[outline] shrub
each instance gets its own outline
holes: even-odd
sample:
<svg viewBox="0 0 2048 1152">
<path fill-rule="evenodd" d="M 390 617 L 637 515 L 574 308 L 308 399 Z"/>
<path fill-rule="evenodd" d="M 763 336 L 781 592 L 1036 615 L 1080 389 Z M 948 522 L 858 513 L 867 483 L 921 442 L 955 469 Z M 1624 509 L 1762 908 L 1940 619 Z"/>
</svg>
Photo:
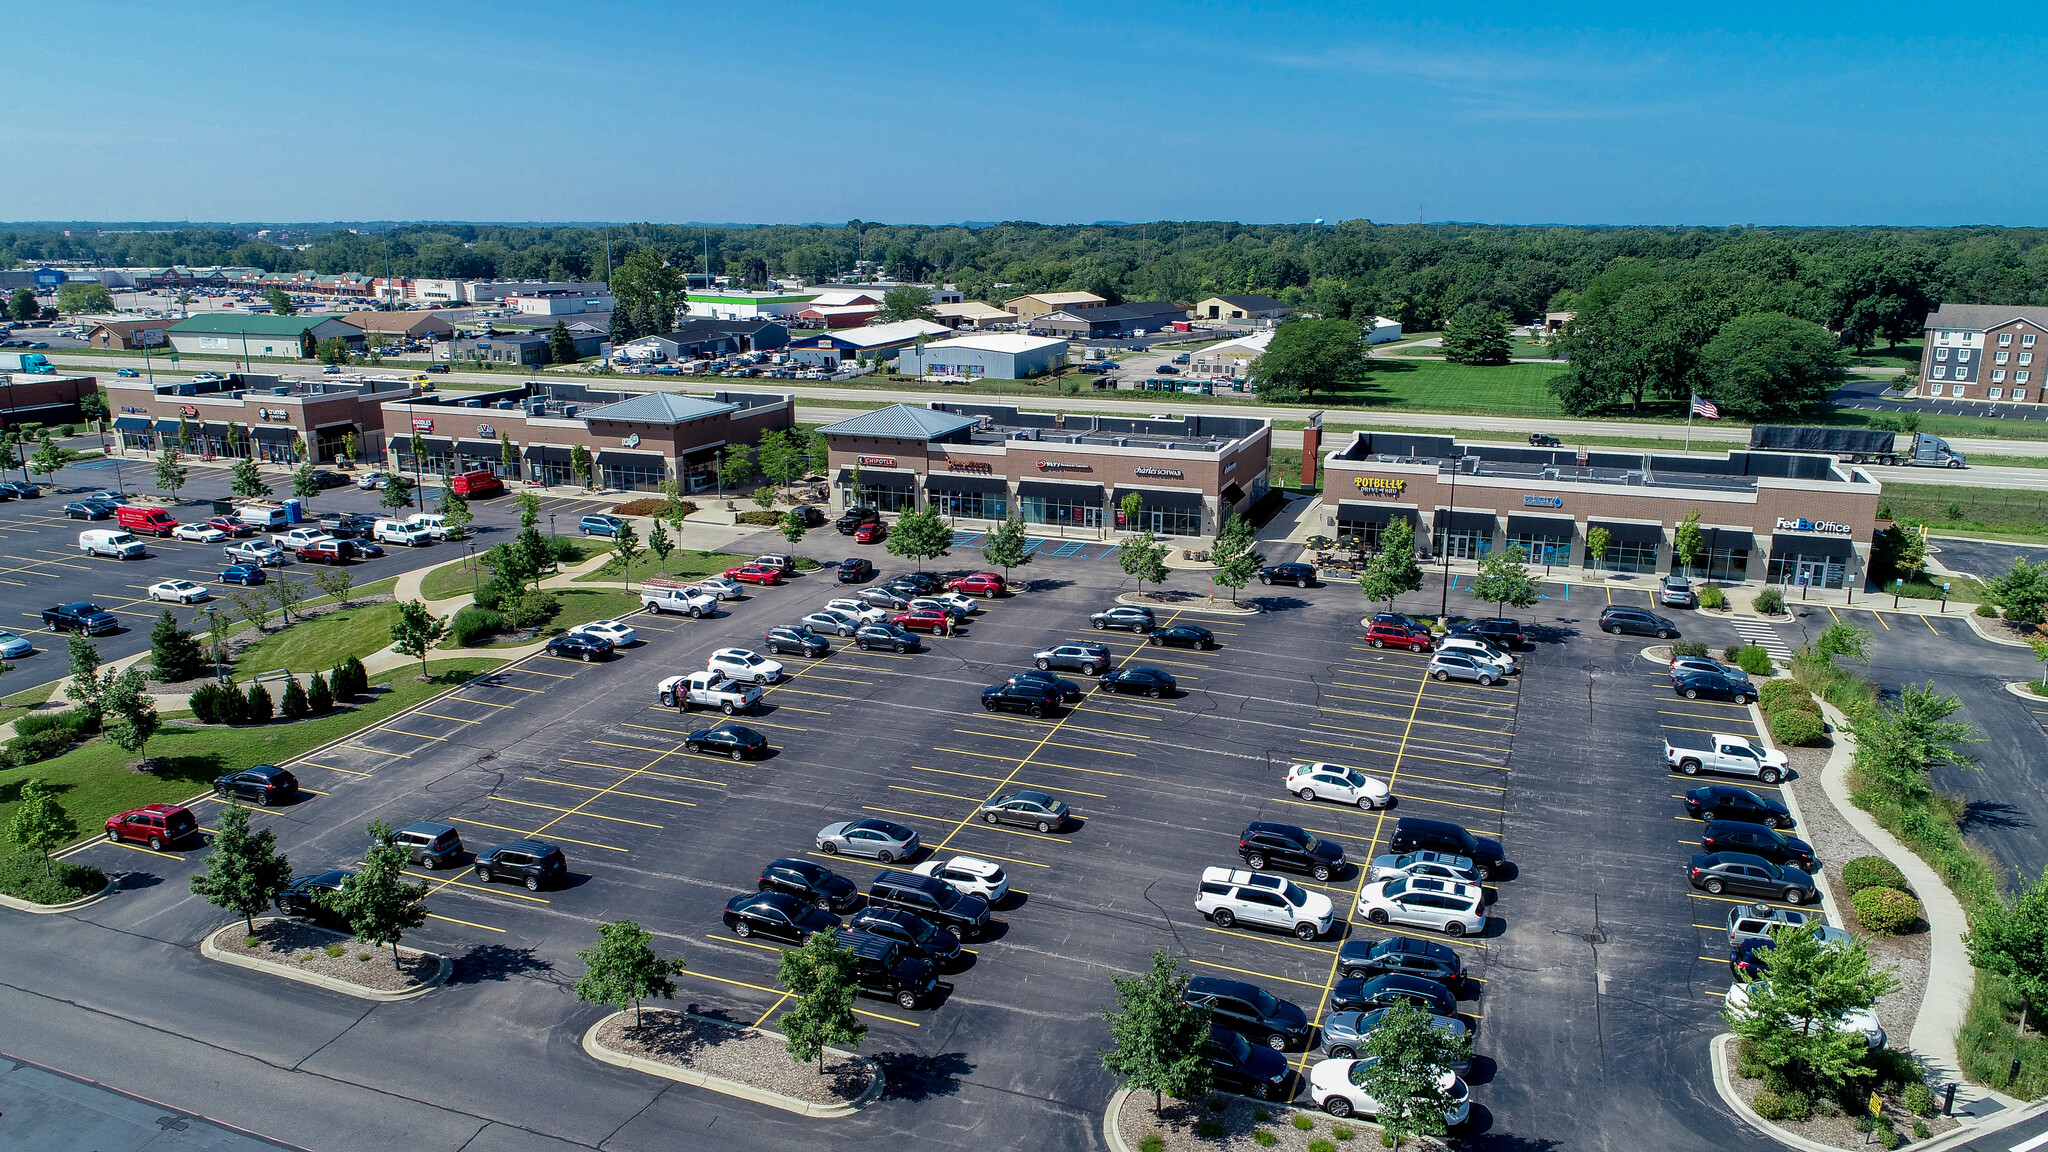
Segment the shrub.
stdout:
<svg viewBox="0 0 2048 1152">
<path fill-rule="evenodd" d="M 6 767 L 20 767 L 52 758 L 69 750 L 76 741 L 70 731 L 64 728 L 53 728 L 23 736 L 18 736 L 8 742 L 4 751 Z"/>
<path fill-rule="evenodd" d="M 760 526 L 774 526 L 780 523 L 780 514 L 770 511 L 746 511 L 738 514 L 735 521 L 740 524 Z"/>
<path fill-rule="evenodd" d="M 1809 692 L 1795 681 L 1783 680 L 1774 680 L 1763 684 L 1759 690 L 1759 699 L 1767 711 L 1797 710 L 1819 714 L 1819 708 Z"/>
<path fill-rule="evenodd" d="M 48 862 L 48 876 L 44 858 L 38 852 L 22 852 L 0 862 L 0 891 L 17 898 L 40 904 L 61 904 L 97 892 L 105 887 L 106 877 L 99 868 L 59 859 Z"/>
<path fill-rule="evenodd" d="M 307 697 L 310 712 L 314 714 L 322 714 L 331 710 L 334 706 L 334 698 L 327 678 L 321 674 L 316 672 L 312 677 Z"/>
<path fill-rule="evenodd" d="M 1867 887 L 1855 893 L 1852 898 L 1858 920 L 1867 930 L 1882 934 L 1896 934 L 1913 924 L 1919 916 L 1919 902 L 1914 897 L 1896 889 L 1877 887 Z"/>
<path fill-rule="evenodd" d="M 1142 1137 L 1139 1143 L 1140 1152 L 1164 1152 L 1164 1139 L 1159 1133 L 1149 1133 Z"/>
<path fill-rule="evenodd" d="M 233 694 L 228 689 L 215 680 L 202 685 L 189 695 L 189 705 L 196 719 L 203 724 L 227 723 L 231 708 L 225 700 Z"/>
<path fill-rule="evenodd" d="M 15 736 L 26 736 L 59 729 L 67 732 L 76 740 L 81 740 L 99 732 L 101 718 L 86 708 L 73 708 L 60 711 L 50 710 L 31 712 L 15 722 Z"/>
<path fill-rule="evenodd" d="M 1786 1112 L 1783 1100 L 1778 1093 L 1768 1090 L 1761 1090 L 1751 1102 L 1752 1109 L 1762 1118 L 1769 1121 L 1777 1121 L 1785 1118 Z"/>
<path fill-rule="evenodd" d="M 1673 641 L 1671 648 L 1673 658 L 1692 657 L 1705 657 L 1709 651 L 1704 641 L 1690 640 Z"/>
<path fill-rule="evenodd" d="M 1782 593 L 1774 588 L 1765 588 L 1752 599 L 1752 606 L 1759 614 L 1770 615 L 1782 614 L 1785 610 L 1785 601 Z"/>
<path fill-rule="evenodd" d="M 553 592 L 530 590 L 520 594 L 517 607 L 517 618 L 523 627 L 538 627 L 552 620 L 561 612 L 561 601 Z"/>
<path fill-rule="evenodd" d="M 1729 645 L 1723 649 L 1722 656 L 1723 661 L 1731 664 L 1735 663 L 1740 653 L 1747 645 L 1739 641 Z"/>
<path fill-rule="evenodd" d="M 583 551 L 577 537 L 560 536 L 550 538 L 549 550 L 551 559 L 558 563 L 574 563 L 583 559 Z"/>
<path fill-rule="evenodd" d="M 1222 1121 L 1214 1119 L 1203 1119 L 1197 1126 L 1197 1134 L 1203 1138 L 1214 1139 L 1222 1137 L 1226 1131 L 1226 1126 Z"/>
<path fill-rule="evenodd" d="M 1997 607 L 1987 603 L 1979 603 L 1974 610 L 1974 615 L 1983 618 L 1997 618 L 1999 614 Z"/>
<path fill-rule="evenodd" d="M 1725 608 L 1727 604 L 1727 598 L 1720 586 L 1713 584 L 1706 584 L 1698 592 L 1699 605 L 1702 609 L 1717 610 Z"/>
<path fill-rule="evenodd" d="M 1219 1094 L 1210 1094 L 1204 1098 L 1204 1104 L 1211 1112 L 1220 1112 L 1226 1109 L 1228 1105 L 1227 1101 Z"/>
<path fill-rule="evenodd" d="M 331 958 L 340 958 L 346 951 L 346 945 L 339 943 L 331 943 L 325 946 L 325 954 Z"/>
<path fill-rule="evenodd" d="M 1859 1115 L 1851 1118 L 1851 1125 L 1854 1130 L 1860 1133 L 1870 1133 L 1875 1126 L 1872 1118 L 1867 1115 Z"/>
<path fill-rule="evenodd" d="M 1896 1130 L 1887 1125 L 1875 1127 L 1875 1138 L 1881 1147 L 1888 1150 L 1897 1149 L 1904 1143 L 1903 1139 Z"/>
<path fill-rule="evenodd" d="M 1336 1152 L 1335 1145 L 1331 1140 L 1313 1140 L 1308 1145 L 1308 1152 Z"/>
<path fill-rule="evenodd" d="M 1805 1122 L 1813 1117 L 1813 1106 L 1811 1098 L 1804 1092 L 1792 1091 L 1781 1095 L 1780 1099 L 1784 1110 L 1784 1119 L 1797 1122 Z"/>
<path fill-rule="evenodd" d="M 1346 1125 L 1337 1124 L 1333 1127 L 1332 1136 L 1339 1141 L 1347 1141 L 1353 1139 L 1356 1131 Z"/>
<path fill-rule="evenodd" d="M 1916 1119 L 1912 1125 L 1913 1139 L 1917 1141 L 1923 1141 L 1929 1139 L 1931 1135 L 1931 1130 L 1923 1120 Z"/>
<path fill-rule="evenodd" d="M 624 517 L 645 517 L 662 515 L 669 508 L 669 501 L 664 497 L 644 497 L 616 504 L 611 510 L 612 514 Z"/>
<path fill-rule="evenodd" d="M 469 647 L 482 640 L 505 630 L 507 621 L 505 616 L 497 612 L 472 605 L 459 610 L 450 622 L 448 633 L 450 644 L 455 647 Z"/>
<path fill-rule="evenodd" d="M 1923 1082 L 1916 1080 L 1905 1087 L 1901 1093 L 1901 1100 L 1906 1109 L 1913 1114 L 1924 1117 L 1930 1117 L 1934 1114 L 1936 1104 L 1934 1092 Z"/>
<path fill-rule="evenodd" d="M 285 720 L 296 720 L 304 718 L 310 710 L 306 693 L 295 676 L 287 680 L 280 704 L 280 711 Z"/>
<path fill-rule="evenodd" d="M 339 698 L 346 700 L 353 699 L 367 693 L 369 685 L 366 670 L 358 658 L 350 656 L 337 666 L 337 675 L 331 680 L 334 691 Z"/>
<path fill-rule="evenodd" d="M 1785 710 L 1768 715 L 1768 724 L 1773 740 L 1780 745 L 1803 746 L 1818 746 L 1824 744 L 1827 738 L 1824 723 L 1816 713 L 1800 710 Z"/>
<path fill-rule="evenodd" d="M 1850 859 L 1841 868 L 1841 881 L 1851 896 L 1867 888 L 1886 888 L 1909 893 L 1910 888 L 1900 869 L 1883 856 L 1867 855 Z"/>
<path fill-rule="evenodd" d="M 1253 1119 L 1258 1122 L 1265 1122 L 1271 1120 L 1272 1116 L 1270 1109 L 1263 1107 L 1256 1107 L 1253 1112 Z"/>
<path fill-rule="evenodd" d="M 1303 1131 L 1308 1131 L 1312 1129 L 1314 1125 L 1313 1120 L 1306 1115 L 1296 1114 L 1291 1121 L 1292 1125 L 1298 1130 Z"/>
<path fill-rule="evenodd" d="M 1264 1130 L 1255 1131 L 1253 1139 L 1259 1147 L 1272 1147 L 1277 1144 L 1277 1138 L 1272 1132 Z"/>
<path fill-rule="evenodd" d="M 1751 645 L 1743 648 L 1736 656 L 1736 664 L 1753 677 L 1769 677 L 1775 672 L 1775 665 L 1766 651 L 1761 646 Z"/>
<path fill-rule="evenodd" d="M 259 683 L 252 682 L 247 690 L 241 722 L 248 724 L 266 724 L 272 719 L 274 707 L 273 700 L 265 688 Z"/>
</svg>

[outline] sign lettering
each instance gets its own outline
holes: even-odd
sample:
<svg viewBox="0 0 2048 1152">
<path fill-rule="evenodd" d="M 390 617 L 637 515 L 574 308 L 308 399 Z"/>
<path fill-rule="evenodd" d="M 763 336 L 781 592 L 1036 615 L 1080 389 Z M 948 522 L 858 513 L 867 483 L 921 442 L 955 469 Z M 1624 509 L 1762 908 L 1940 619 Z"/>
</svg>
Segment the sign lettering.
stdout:
<svg viewBox="0 0 2048 1152">
<path fill-rule="evenodd" d="M 198 417 L 199 411 L 194 405 L 181 405 L 179 410 L 182 415 L 188 417 Z"/>
<path fill-rule="evenodd" d="M 985 461 L 944 456 L 945 465 L 949 471 L 961 472 L 992 473 L 993 469 L 992 463 Z"/>
<path fill-rule="evenodd" d="M 632 433 L 623 438 L 621 442 L 622 446 L 626 448 L 633 448 L 638 446 L 642 440 L 638 433 Z"/>
<path fill-rule="evenodd" d="M 1833 535 L 1849 536 L 1854 534 L 1854 529 L 1849 525 L 1836 522 L 1811 520 L 1804 518 L 1790 518 L 1778 517 L 1776 523 L 1776 529 L 1780 531 L 1794 531 Z"/>
<path fill-rule="evenodd" d="M 1398 478 L 1366 477 L 1356 477 L 1353 483 L 1361 493 L 1389 498 L 1395 498 L 1405 492 L 1406 481 Z"/>
<path fill-rule="evenodd" d="M 1143 476 L 1152 476 L 1178 479 L 1184 476 L 1183 470 L 1148 467 L 1136 467 L 1132 470 L 1134 475 Z"/>
<path fill-rule="evenodd" d="M 434 428 L 434 420 L 430 418 L 416 418 L 411 419 L 411 427 L 416 432 L 432 432 Z"/>
<path fill-rule="evenodd" d="M 862 464 L 889 467 L 894 467 L 897 463 L 896 457 L 870 456 L 858 456 L 858 462 Z"/>
<path fill-rule="evenodd" d="M 265 420 L 281 421 L 290 420 L 290 414 L 288 410 L 263 408 L 258 410 L 260 417 Z"/>
<path fill-rule="evenodd" d="M 1562 497 L 1546 496 L 1524 495 L 1523 500 L 1524 506 L 1538 507 L 1562 508 L 1564 503 Z"/>
<path fill-rule="evenodd" d="M 1043 471 L 1076 471 L 1087 472 L 1092 471 L 1092 466 L 1085 463 L 1080 463 L 1040 459 L 1035 462 L 1037 468 Z"/>
<path fill-rule="evenodd" d="M 478 435 L 485 437 L 495 437 L 497 434 L 495 429 L 491 425 L 479 423 L 476 429 Z"/>
</svg>

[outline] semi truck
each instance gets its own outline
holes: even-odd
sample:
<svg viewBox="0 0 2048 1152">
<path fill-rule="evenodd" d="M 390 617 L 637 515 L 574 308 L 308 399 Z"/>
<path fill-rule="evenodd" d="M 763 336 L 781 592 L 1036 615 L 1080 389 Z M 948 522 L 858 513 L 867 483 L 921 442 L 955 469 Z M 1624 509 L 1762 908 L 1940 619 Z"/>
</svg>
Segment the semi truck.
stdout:
<svg viewBox="0 0 2048 1152">
<path fill-rule="evenodd" d="M 1848 428 L 1780 426 L 1756 426 L 1751 429 L 1750 450 L 1831 454 L 1846 463 L 1958 468 L 1968 467 L 1966 456 L 1939 437 L 1919 432 L 1910 433 Z"/>
<path fill-rule="evenodd" d="M 55 374 L 56 370 L 53 364 L 41 353 L 29 352 L 0 352 L 0 372 L 18 372 L 28 374 Z"/>
</svg>

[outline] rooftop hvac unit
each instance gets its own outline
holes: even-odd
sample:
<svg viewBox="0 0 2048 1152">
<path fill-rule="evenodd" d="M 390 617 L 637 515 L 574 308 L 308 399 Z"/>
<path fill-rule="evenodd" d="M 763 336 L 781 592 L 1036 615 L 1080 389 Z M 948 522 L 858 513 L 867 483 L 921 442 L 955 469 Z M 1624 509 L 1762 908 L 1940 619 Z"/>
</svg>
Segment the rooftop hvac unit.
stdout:
<svg viewBox="0 0 2048 1152">
<path fill-rule="evenodd" d="M 270 394 L 276 396 L 287 396 L 291 394 L 292 390 L 290 386 L 275 386 L 270 389 Z"/>
<path fill-rule="evenodd" d="M 1546 467 L 1541 470 L 1541 479 L 1548 480 L 1554 481 L 1559 479 L 1559 470 L 1555 467 Z"/>
<path fill-rule="evenodd" d="M 1069 442 L 1073 444 L 1082 444 L 1084 437 L 1080 434 L 1071 434 L 1068 438 Z"/>
<path fill-rule="evenodd" d="M 1011 439 L 1017 441 L 1027 441 L 1032 438 L 1028 430 L 1016 430 L 1009 435 Z"/>
<path fill-rule="evenodd" d="M 480 408 L 484 405 L 481 399 L 472 399 L 464 400 L 463 406 L 467 408 Z"/>
<path fill-rule="evenodd" d="M 580 410 L 580 406 L 575 404 L 565 404 L 561 406 L 562 415 L 566 418 L 575 417 Z"/>
<path fill-rule="evenodd" d="M 1625 484 L 1632 485 L 1642 485 L 1645 481 L 1645 472 L 1638 470 L 1631 470 L 1624 473 L 1623 478 Z"/>
<path fill-rule="evenodd" d="M 517 407 L 517 402 L 510 400 L 500 400 L 493 406 L 499 410 L 511 410 Z"/>
<path fill-rule="evenodd" d="M 1165 441 L 1159 446 L 1162 448 L 1168 450 L 1174 450 L 1177 446 L 1175 441 Z"/>
<path fill-rule="evenodd" d="M 182 383 L 175 386 L 175 395 L 190 396 L 196 394 L 196 386 L 190 383 Z"/>
<path fill-rule="evenodd" d="M 1112 445 L 1118 447 L 1124 447 L 1128 446 L 1128 437 L 1117 436 L 1111 438 Z"/>
</svg>

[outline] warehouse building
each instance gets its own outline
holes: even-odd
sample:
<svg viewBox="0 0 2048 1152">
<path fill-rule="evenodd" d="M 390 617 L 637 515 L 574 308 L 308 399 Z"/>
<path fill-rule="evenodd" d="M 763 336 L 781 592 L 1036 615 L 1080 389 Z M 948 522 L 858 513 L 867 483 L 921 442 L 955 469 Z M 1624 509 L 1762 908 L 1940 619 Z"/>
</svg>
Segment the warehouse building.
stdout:
<svg viewBox="0 0 2048 1152">
<path fill-rule="evenodd" d="M 922 320 L 906 320 L 892 323 L 828 331 L 816 335 L 806 334 L 793 338 L 788 346 L 794 359 L 800 363 L 835 370 L 842 361 L 871 358 L 894 359 L 901 350 L 911 346 L 919 340 L 951 335 L 951 330 L 938 323 Z"/>
<path fill-rule="evenodd" d="M 903 349 L 896 361 L 899 374 L 951 378 L 1023 379 L 1038 376 L 1065 362 L 1069 351 L 1066 340 L 1020 334 L 994 333 L 965 336 Z"/>
<path fill-rule="evenodd" d="M 1373 546 L 1388 523 L 1401 518 L 1415 527 L 1419 551 L 1455 562 L 1473 562 L 1501 548 L 1519 547 L 1533 564 L 1652 576 L 1671 572 L 1716 580 L 1859 588 L 1867 570 L 1881 487 L 1867 472 L 1825 456 L 1735 450 L 1721 457 L 1463 444 L 1443 436 L 1358 431 L 1352 442 L 1326 455 L 1322 523 L 1327 534 Z M 1673 549 L 1675 528 L 1696 512 L 1706 551 L 1685 566 Z M 1595 527 L 1607 530 L 1606 553 L 1592 557 L 1587 534 Z"/>
<path fill-rule="evenodd" d="M 685 311 L 692 316 L 723 320 L 779 320 L 790 319 L 817 300 L 819 294 L 812 292 L 753 291 L 737 289 L 720 288 L 692 290 L 685 294 Z"/>
<path fill-rule="evenodd" d="M 1030 331 L 1068 339 L 1113 339 L 1160 331 L 1177 324 L 1185 325 L 1188 320 L 1187 309 L 1167 301 L 1153 301 L 1054 311 L 1038 316 L 1029 323 Z"/>
<path fill-rule="evenodd" d="M 1070 312 L 1085 310 L 1107 306 L 1108 301 L 1094 293 L 1082 291 L 1036 293 L 1019 296 L 1004 302 L 1004 308 L 1016 321 L 1028 323 L 1048 313 L 1064 310 Z"/>
<path fill-rule="evenodd" d="M 934 318 L 939 322 L 957 330 L 963 328 L 990 328 L 1017 323 L 1017 316 L 1003 309 L 997 308 L 980 301 L 964 301 L 956 303 L 942 303 L 933 305 Z"/>
<path fill-rule="evenodd" d="M 767 351 L 782 348 L 789 340 L 788 330 L 781 324 L 765 321 L 734 321 L 690 320 L 675 331 L 641 338 L 615 350 L 620 358 L 640 360 L 681 360 L 711 358 L 744 352 Z"/>
<path fill-rule="evenodd" d="M 1213 537 L 1223 520 L 1257 502 L 1267 492 L 1271 431 L 1268 420 L 1208 415 L 1153 419 L 1070 413 L 1026 413 L 1013 407 L 935 402 L 923 408 L 900 404 L 822 427 L 830 448 L 833 507 L 866 506 L 890 513 L 937 507 L 955 521 L 1001 521 L 1014 513 L 1041 532 L 1149 531 L 1162 536 Z M 1136 516 L 1127 516 L 1121 505 L 1133 494 L 1140 500 Z"/>
</svg>

